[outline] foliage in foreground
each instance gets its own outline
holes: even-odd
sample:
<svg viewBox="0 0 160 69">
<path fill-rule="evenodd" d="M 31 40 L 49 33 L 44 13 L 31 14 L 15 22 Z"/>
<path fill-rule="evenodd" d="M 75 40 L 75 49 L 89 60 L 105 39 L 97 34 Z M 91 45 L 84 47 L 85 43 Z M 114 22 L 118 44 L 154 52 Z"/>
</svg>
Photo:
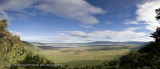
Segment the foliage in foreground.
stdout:
<svg viewBox="0 0 160 69">
<path fill-rule="evenodd" d="M 160 63 L 160 52 L 159 54 L 160 50 L 160 45 L 159 41 L 158 43 L 156 42 L 152 42 L 154 43 L 151 43 L 145 47 L 137 51 L 134 51 L 130 53 L 131 54 L 125 56 L 121 58 L 120 59 L 119 68 L 124 69 L 124 68 L 131 69 L 139 69 L 137 68 L 143 69 L 147 69 L 145 68 L 150 69 L 160 69 L 160 65 L 159 67 Z"/>
<path fill-rule="evenodd" d="M 160 69 L 160 52 L 159 54 L 160 50 L 160 27 L 157 27 L 156 31 L 153 33 L 150 34 L 152 35 L 151 38 L 152 36 L 155 40 L 156 41 L 149 44 L 143 48 L 137 51 L 133 51 L 128 55 L 124 56 L 119 59 L 121 61 L 114 65 L 114 66 L 118 65 L 118 67 L 116 68 L 121 69 Z M 157 14 L 156 19 L 159 20 L 160 18 L 160 8 L 155 10 Z"/>
<path fill-rule="evenodd" d="M 53 64 L 53 62 L 49 61 L 45 58 L 37 54 L 38 55 L 32 54 L 34 53 L 30 51 L 29 48 L 30 46 L 26 43 L 22 42 L 18 36 L 14 35 L 12 35 L 7 29 L 6 31 L 7 25 L 7 21 L 5 20 L 1 20 L 0 23 L 0 69 L 54 69 L 59 67 L 51 66 L 25 66 L 21 65 L 19 66 L 15 64 Z"/>
</svg>

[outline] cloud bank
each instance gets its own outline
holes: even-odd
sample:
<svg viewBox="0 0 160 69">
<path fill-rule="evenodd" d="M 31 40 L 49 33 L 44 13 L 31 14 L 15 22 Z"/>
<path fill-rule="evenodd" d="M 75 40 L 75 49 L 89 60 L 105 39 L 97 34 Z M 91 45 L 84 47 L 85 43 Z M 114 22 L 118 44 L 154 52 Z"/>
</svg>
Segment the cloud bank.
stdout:
<svg viewBox="0 0 160 69">
<path fill-rule="evenodd" d="M 160 8 L 160 0 L 148 0 L 140 4 L 138 4 L 137 8 L 139 9 L 136 11 L 137 17 L 136 16 L 137 21 L 143 21 L 148 25 L 144 26 L 147 27 L 145 28 L 152 31 L 156 31 L 154 30 L 158 27 L 156 26 L 160 26 L 159 22 L 155 19 L 156 15 L 155 10 L 156 9 Z"/>
<path fill-rule="evenodd" d="M 128 25 L 131 24 L 140 24 L 136 21 L 128 20 L 125 20 L 124 24 Z"/>
<path fill-rule="evenodd" d="M 101 31 L 96 31 L 89 33 L 85 33 L 81 31 L 67 31 L 70 35 L 71 36 L 82 38 L 86 38 L 84 39 L 89 38 L 99 38 L 114 39 L 119 39 L 128 38 L 139 37 L 147 35 L 146 34 L 142 32 L 136 32 L 132 31 L 136 29 L 135 28 L 129 28 L 128 30 L 120 31 L 113 31 L 109 30 Z"/>
<path fill-rule="evenodd" d="M 100 21 L 95 17 L 92 15 L 97 14 L 102 14 L 106 12 L 106 11 L 101 8 L 96 7 L 91 5 L 87 2 L 84 0 L 1 0 L 0 7 L 0 15 L 1 19 L 5 18 L 6 19 L 11 19 L 11 18 L 7 12 L 5 11 L 10 11 L 23 12 L 27 13 L 28 11 L 27 9 L 31 10 L 33 9 L 37 9 L 35 10 L 41 11 L 45 13 L 48 13 L 56 15 L 60 17 L 62 17 L 68 19 L 80 21 L 81 23 L 88 24 L 96 24 Z"/>
<path fill-rule="evenodd" d="M 13 35 L 20 36 L 22 36 L 21 32 L 12 31 L 8 31 Z"/>
<path fill-rule="evenodd" d="M 62 43 L 83 43 L 87 42 L 100 41 L 122 41 L 120 42 L 127 41 L 152 41 L 153 39 L 149 37 L 146 37 L 146 34 L 143 32 L 133 32 L 136 30 L 141 29 L 141 27 L 134 27 L 132 28 L 127 28 L 126 30 L 120 31 L 104 30 L 99 31 L 95 31 L 87 33 L 82 31 L 64 31 L 57 34 L 60 36 L 54 37 L 46 37 L 40 36 L 29 38 L 23 37 L 22 40 L 31 41 L 47 42 Z"/>
</svg>

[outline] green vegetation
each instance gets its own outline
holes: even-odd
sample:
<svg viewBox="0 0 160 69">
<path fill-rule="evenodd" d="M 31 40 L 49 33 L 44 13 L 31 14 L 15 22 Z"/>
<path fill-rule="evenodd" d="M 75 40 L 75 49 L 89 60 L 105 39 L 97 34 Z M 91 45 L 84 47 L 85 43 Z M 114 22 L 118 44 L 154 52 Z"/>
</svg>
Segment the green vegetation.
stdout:
<svg viewBox="0 0 160 69">
<path fill-rule="evenodd" d="M 130 54 L 121 58 L 120 59 L 121 62 L 119 64 L 121 69 L 127 69 L 125 68 L 130 69 L 137 68 L 135 69 L 139 68 L 143 68 L 154 69 L 158 69 L 160 68 L 159 63 L 160 65 L 160 52 L 159 54 L 160 50 L 160 43 L 158 42 L 154 42 L 141 49 L 140 50 L 131 52 Z"/>
<path fill-rule="evenodd" d="M 56 62 L 54 63 L 60 63 L 72 61 L 77 60 L 110 60 L 115 58 L 115 56 L 118 56 L 127 52 L 129 52 L 129 49 L 114 50 L 110 50 L 102 51 L 104 50 L 100 51 L 89 51 L 84 49 L 88 49 L 86 48 L 80 48 L 82 50 L 77 50 L 75 49 L 80 49 L 78 48 L 71 48 L 69 49 L 65 50 L 67 49 L 55 50 L 45 50 L 41 52 L 43 55 L 48 56 L 47 58 L 51 59 L 52 60 Z M 73 50 L 70 50 L 71 49 Z M 54 56 L 55 55 L 57 56 Z"/>
<path fill-rule="evenodd" d="M 48 59 L 55 62 L 55 63 L 59 63 L 64 65 L 68 65 L 68 67 L 79 67 L 88 66 L 93 67 L 98 65 L 102 65 L 103 62 L 106 61 L 108 62 L 119 58 L 120 57 L 130 52 L 132 49 L 135 50 L 139 47 L 141 46 L 138 44 L 120 44 L 122 43 L 116 44 L 110 44 L 112 43 L 108 44 L 45 44 L 45 43 L 42 45 L 47 45 L 45 46 L 40 46 L 40 48 L 42 47 L 46 48 L 38 52 L 40 54 L 44 56 Z M 75 46 L 77 47 L 61 48 L 53 48 L 47 47 L 50 46 L 65 46 L 63 45 L 68 46 Z M 36 44 L 37 46 L 37 43 Z"/>
<path fill-rule="evenodd" d="M 31 51 L 31 47 L 33 48 L 32 49 L 34 49 L 36 48 L 32 46 L 29 46 L 30 45 L 25 42 L 22 42 L 18 36 L 14 35 L 12 35 L 7 29 L 6 31 L 7 25 L 7 21 L 5 20 L 1 20 L 0 23 L 0 57 L 1 55 L 0 60 L 0 69 L 41 69 L 48 68 L 46 69 L 54 68 L 56 67 L 52 67 L 48 66 L 47 67 L 43 66 L 44 67 L 36 66 L 17 66 L 14 64 L 53 64 L 53 62 L 49 61 L 45 58 L 35 53 L 34 53 Z"/>
</svg>

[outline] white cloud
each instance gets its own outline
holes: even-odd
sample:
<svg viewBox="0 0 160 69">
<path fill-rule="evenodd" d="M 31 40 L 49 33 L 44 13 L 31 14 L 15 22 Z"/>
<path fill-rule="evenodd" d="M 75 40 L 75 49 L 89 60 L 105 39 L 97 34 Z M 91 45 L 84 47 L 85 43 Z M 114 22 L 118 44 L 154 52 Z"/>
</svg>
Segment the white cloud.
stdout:
<svg viewBox="0 0 160 69">
<path fill-rule="evenodd" d="M 93 15 L 94 14 L 102 14 L 106 12 L 107 11 L 105 11 L 101 8 L 96 7 L 91 5 L 84 0 L 45 0 L 41 2 L 43 3 L 38 5 L 35 7 L 43 11 L 44 12 L 51 13 L 59 16 L 62 17 L 66 18 L 71 19 L 77 20 L 85 24 L 95 24 L 99 22 Z"/>
<path fill-rule="evenodd" d="M 9 32 L 13 34 L 12 35 L 22 36 L 21 32 L 11 31 Z"/>
<path fill-rule="evenodd" d="M 135 27 L 137 28 L 129 28 L 123 31 L 113 31 L 109 30 L 99 31 L 94 31 L 90 33 L 86 33 L 82 31 L 66 31 L 63 33 L 59 33 L 60 37 L 51 38 L 47 39 L 48 42 L 52 42 L 65 43 L 81 43 L 95 41 L 143 41 L 141 40 L 146 38 L 142 38 L 140 37 L 144 37 L 146 34 L 142 32 L 135 32 L 133 31 L 141 28 L 139 27 Z"/>
<path fill-rule="evenodd" d="M 130 40 L 132 41 L 136 41 L 145 42 L 154 41 L 154 39 L 150 37 L 142 37 L 140 38 L 135 38 Z"/>
<path fill-rule="evenodd" d="M 130 28 L 126 29 L 129 31 L 131 31 L 141 29 L 145 29 L 141 27 L 132 27 Z"/>
<path fill-rule="evenodd" d="M 59 33 L 60 36 L 67 36 L 63 33 Z"/>
<path fill-rule="evenodd" d="M 139 37 L 147 35 L 146 34 L 142 32 L 137 32 L 139 33 L 132 31 L 139 28 L 134 28 L 130 29 L 129 27 L 129 29 L 122 31 L 113 31 L 109 30 L 101 31 L 96 31 L 89 33 L 85 33 L 81 31 L 69 31 L 71 37 L 72 36 L 76 37 L 75 36 L 77 37 L 84 38 L 100 38 L 113 39 L 117 39 L 128 38 Z"/>
<path fill-rule="evenodd" d="M 6 19 L 10 20 L 11 18 L 6 12 L 2 11 L 0 11 L 0 20 L 5 19 Z"/>
<path fill-rule="evenodd" d="M 101 31 L 95 31 L 88 33 L 81 31 L 64 31 L 60 33 L 57 34 L 61 36 L 45 36 L 47 37 L 41 36 L 37 36 L 31 37 L 32 36 L 23 37 L 22 35 L 22 40 L 29 41 L 47 42 L 62 43 L 82 43 L 96 41 L 144 41 L 142 40 L 146 41 L 148 41 L 151 39 L 147 39 L 145 40 L 144 36 L 145 38 L 146 34 L 142 32 L 134 32 L 134 30 L 141 29 L 141 27 L 135 27 L 131 28 L 127 28 L 126 30 L 120 31 L 105 30 Z"/>
<path fill-rule="evenodd" d="M 138 10 L 136 11 L 137 17 L 137 21 L 144 21 L 147 25 L 146 24 L 146 29 L 153 31 L 156 31 L 154 30 L 158 27 L 156 26 L 160 26 L 160 25 L 156 19 L 155 20 L 156 15 L 155 10 L 156 9 L 160 8 L 160 3 L 159 5 L 160 1 L 160 0 L 147 0 L 147 1 L 140 4 L 138 4 L 137 8 L 138 6 Z"/>
<path fill-rule="evenodd" d="M 139 24 L 137 21 L 127 20 L 125 20 L 124 24 Z"/>
<path fill-rule="evenodd" d="M 137 27 L 133 28 L 129 28 L 123 31 L 115 31 L 107 30 L 99 31 L 95 31 L 88 33 L 86 33 L 82 31 L 65 31 L 61 33 L 57 34 L 61 36 L 52 37 L 54 36 L 50 37 L 49 35 L 49 37 L 37 36 L 32 37 L 30 36 L 26 37 L 22 37 L 22 40 L 29 41 L 47 42 L 62 43 L 82 43 L 86 42 L 99 41 L 144 41 L 142 40 L 146 41 L 150 41 L 151 39 L 152 38 L 148 39 L 148 37 L 144 37 L 147 35 L 145 33 L 141 32 L 135 32 L 133 31 L 139 29 L 142 27 Z"/>
<path fill-rule="evenodd" d="M 33 8 L 33 3 L 34 3 L 38 0 L 1 0 L 0 7 L 0 16 L 1 18 L 0 19 L 8 19 L 9 20 L 14 18 L 10 16 L 9 15 L 6 11 L 11 11 L 22 12 L 26 12 L 25 9 L 32 8 Z"/>
<path fill-rule="evenodd" d="M 0 10 L 6 11 L 5 10 L 18 11 L 22 11 L 27 8 L 31 8 L 33 3 L 38 0 L 7 0 L 6 2 L 2 3 L 1 2 Z"/>
<path fill-rule="evenodd" d="M 35 37 L 29 38 L 30 37 L 26 38 L 27 37 L 23 38 L 22 39 L 22 40 L 32 42 L 37 42 L 50 43 L 81 43 L 82 42 L 82 43 L 84 42 L 80 40 L 76 38 L 71 36 L 68 36 L 64 35 L 66 36 L 54 37 L 42 37 L 44 38 L 39 37 Z M 59 35 L 61 35 L 60 33 Z"/>
<path fill-rule="evenodd" d="M 85 36 L 87 34 L 81 31 L 68 31 L 71 35 L 72 36 Z"/>
<path fill-rule="evenodd" d="M 97 14 L 102 14 L 106 12 L 106 11 L 101 8 L 96 7 L 89 4 L 87 1 L 83 0 L 6 0 L 8 1 L 4 0 L 1 0 L 0 7 L 0 15 L 1 19 L 7 18 L 5 19 L 11 19 L 11 16 L 8 15 L 6 11 L 14 11 L 23 13 L 29 15 L 33 15 L 28 13 L 28 12 L 30 12 L 25 9 L 34 9 L 42 11 L 46 13 L 49 13 L 62 17 L 73 20 L 75 20 L 79 21 L 84 24 L 95 24 L 99 22 L 99 20 L 95 19 L 97 18 L 92 15 Z"/>
</svg>

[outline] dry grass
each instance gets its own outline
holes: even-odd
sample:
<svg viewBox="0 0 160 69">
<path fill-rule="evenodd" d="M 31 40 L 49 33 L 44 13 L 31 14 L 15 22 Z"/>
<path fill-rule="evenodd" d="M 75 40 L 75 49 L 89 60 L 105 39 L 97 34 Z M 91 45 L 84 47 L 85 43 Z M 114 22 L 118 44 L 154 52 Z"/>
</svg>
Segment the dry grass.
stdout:
<svg viewBox="0 0 160 69">
<path fill-rule="evenodd" d="M 118 56 L 122 56 L 121 55 L 126 53 L 129 52 L 130 49 L 126 49 L 114 50 L 97 50 L 104 47 L 75 47 L 73 48 L 62 48 L 54 50 L 42 50 L 40 53 L 45 56 L 49 59 L 55 62 L 56 63 L 63 63 L 71 61 L 86 60 L 112 60 L 118 57 Z"/>
</svg>

